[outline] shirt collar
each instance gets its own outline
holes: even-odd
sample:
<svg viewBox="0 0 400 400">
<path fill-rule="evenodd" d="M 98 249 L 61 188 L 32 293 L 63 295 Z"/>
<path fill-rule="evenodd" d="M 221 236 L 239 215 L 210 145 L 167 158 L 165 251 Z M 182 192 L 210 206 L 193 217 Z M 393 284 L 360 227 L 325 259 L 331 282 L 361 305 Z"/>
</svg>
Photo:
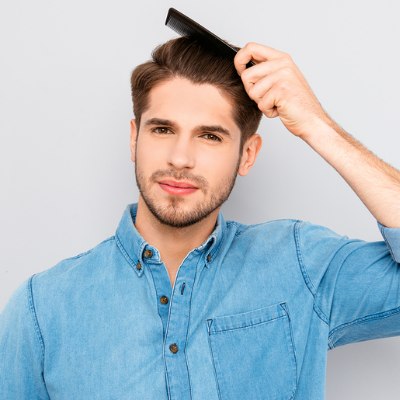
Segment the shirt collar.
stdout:
<svg viewBox="0 0 400 400">
<path fill-rule="evenodd" d="M 143 269 L 146 263 L 161 263 L 159 251 L 148 243 L 144 239 L 137 230 L 134 224 L 136 218 L 137 208 L 137 203 L 128 204 L 119 223 L 115 236 L 117 244 L 122 253 L 128 262 L 138 274 L 140 277 L 143 273 Z M 205 241 L 198 247 L 192 250 L 199 252 L 203 256 L 206 267 L 212 265 L 215 259 L 226 229 L 226 223 L 221 213 L 219 213 L 216 225 L 213 231 Z"/>
</svg>

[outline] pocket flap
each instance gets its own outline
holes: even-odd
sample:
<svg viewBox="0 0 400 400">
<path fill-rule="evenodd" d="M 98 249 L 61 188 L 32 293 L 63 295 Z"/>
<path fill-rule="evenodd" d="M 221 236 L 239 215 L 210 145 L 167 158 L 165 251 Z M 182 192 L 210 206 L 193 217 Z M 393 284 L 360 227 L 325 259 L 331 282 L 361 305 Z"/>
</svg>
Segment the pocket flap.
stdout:
<svg viewBox="0 0 400 400">
<path fill-rule="evenodd" d="M 207 319 L 208 329 L 209 334 L 219 333 L 219 332 L 247 327 L 269 322 L 287 315 L 285 303 L 280 303 L 278 304 L 242 313 L 235 314 L 233 315 L 219 316 Z"/>
</svg>

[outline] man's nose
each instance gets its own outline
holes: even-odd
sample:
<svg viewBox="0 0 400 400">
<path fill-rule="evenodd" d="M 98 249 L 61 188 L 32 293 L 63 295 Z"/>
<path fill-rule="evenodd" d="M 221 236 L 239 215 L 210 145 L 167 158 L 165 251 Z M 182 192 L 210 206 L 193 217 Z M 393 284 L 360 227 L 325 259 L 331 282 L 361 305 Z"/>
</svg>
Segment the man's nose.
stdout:
<svg viewBox="0 0 400 400">
<path fill-rule="evenodd" d="M 168 164 L 175 167 L 177 169 L 193 168 L 195 164 L 195 160 L 194 153 L 195 152 L 194 145 L 190 137 L 186 137 L 182 135 L 176 135 L 176 140 L 172 144 L 169 150 L 168 160 Z"/>
</svg>

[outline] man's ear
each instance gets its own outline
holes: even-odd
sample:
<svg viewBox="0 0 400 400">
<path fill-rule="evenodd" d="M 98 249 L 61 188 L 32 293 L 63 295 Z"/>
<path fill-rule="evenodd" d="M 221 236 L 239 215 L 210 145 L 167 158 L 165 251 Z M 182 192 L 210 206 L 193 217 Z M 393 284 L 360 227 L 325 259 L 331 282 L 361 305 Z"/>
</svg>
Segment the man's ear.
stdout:
<svg viewBox="0 0 400 400">
<path fill-rule="evenodd" d="M 130 124 L 130 144 L 131 158 L 132 162 L 135 162 L 136 146 L 137 130 L 136 121 L 135 119 L 131 119 Z"/>
<path fill-rule="evenodd" d="M 240 165 L 239 166 L 238 173 L 241 177 L 247 175 L 250 170 L 255 162 L 262 145 L 262 139 L 260 135 L 255 133 L 249 137 L 246 141 L 243 146 L 241 157 Z"/>
</svg>

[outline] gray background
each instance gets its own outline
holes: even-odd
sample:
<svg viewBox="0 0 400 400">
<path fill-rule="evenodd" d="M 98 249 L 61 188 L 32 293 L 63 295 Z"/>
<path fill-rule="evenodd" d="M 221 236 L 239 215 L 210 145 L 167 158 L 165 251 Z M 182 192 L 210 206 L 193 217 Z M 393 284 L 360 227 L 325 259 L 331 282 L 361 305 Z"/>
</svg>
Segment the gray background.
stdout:
<svg viewBox="0 0 400 400">
<path fill-rule="evenodd" d="M 49 268 L 60 260 L 88 249 L 113 233 L 125 206 L 138 198 L 129 153 L 129 121 L 132 116 L 129 83 L 129 75 L 135 65 L 148 59 L 152 47 L 176 35 L 163 25 L 168 7 L 174 6 L 233 43 L 243 46 L 248 40 L 263 43 L 290 53 L 304 73 L 325 108 L 341 125 L 382 158 L 399 168 L 399 125 L 400 60 L 398 55 L 400 31 L 398 22 L 399 6 L 395 1 L 237 1 L 167 2 L 150 0 L 139 4 L 132 1 L 42 1 L 14 0 L 0 4 L 0 171 L 1 193 L 0 222 L 0 309 L 19 284 L 33 273 Z M 300 218 L 328 226 L 339 233 L 368 240 L 380 240 L 376 222 L 341 177 L 304 143 L 287 132 L 278 120 L 264 119 L 260 128 L 264 143 L 258 162 L 248 177 L 239 179 L 230 199 L 224 208 L 226 217 L 249 223 L 286 217 Z M 396 338 L 346 346 L 329 352 L 327 399 L 397 399 L 400 341 Z"/>
</svg>

